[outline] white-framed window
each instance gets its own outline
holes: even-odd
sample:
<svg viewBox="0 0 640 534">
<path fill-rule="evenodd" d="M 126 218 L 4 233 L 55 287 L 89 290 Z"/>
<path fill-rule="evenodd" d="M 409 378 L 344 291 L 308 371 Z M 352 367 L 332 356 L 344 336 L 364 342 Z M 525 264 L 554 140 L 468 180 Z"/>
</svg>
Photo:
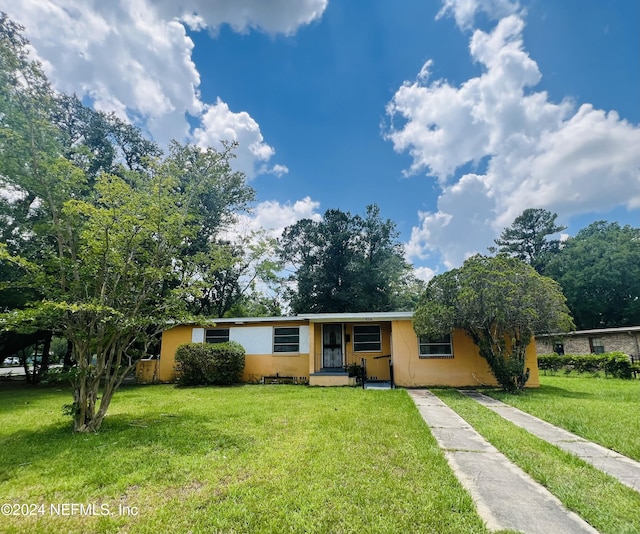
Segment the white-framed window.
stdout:
<svg viewBox="0 0 640 534">
<path fill-rule="evenodd" d="M 451 335 L 449 334 L 440 338 L 430 338 L 426 336 L 419 336 L 419 357 L 422 358 L 441 358 L 439 359 L 453 358 L 453 353 L 451 339 Z"/>
<path fill-rule="evenodd" d="M 273 353 L 298 353 L 300 349 L 300 331 L 299 327 L 274 327 L 273 348 Z"/>
<path fill-rule="evenodd" d="M 220 343 L 229 341 L 229 328 L 216 328 L 212 329 L 207 329 L 205 332 L 205 343 Z"/>
<path fill-rule="evenodd" d="M 380 325 L 353 325 L 353 348 L 354 352 L 381 352 L 381 330 Z"/>
</svg>

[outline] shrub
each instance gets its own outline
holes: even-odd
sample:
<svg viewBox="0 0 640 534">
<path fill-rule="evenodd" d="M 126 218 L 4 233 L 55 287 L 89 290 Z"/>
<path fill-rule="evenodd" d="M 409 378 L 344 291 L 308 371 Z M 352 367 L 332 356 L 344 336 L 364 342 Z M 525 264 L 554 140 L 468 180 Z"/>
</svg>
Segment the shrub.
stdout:
<svg viewBox="0 0 640 534">
<path fill-rule="evenodd" d="M 76 367 L 75 367 L 65 370 L 62 368 L 52 368 L 47 371 L 44 376 L 41 383 L 44 385 L 66 383 L 64 382 L 70 383 L 76 378 L 78 371 Z"/>
<path fill-rule="evenodd" d="M 551 354 L 538 355 L 538 366 L 540 370 L 547 371 L 556 372 L 562 369 L 566 373 L 573 371 L 580 373 L 590 373 L 594 374 L 600 371 L 604 371 L 606 375 L 611 375 L 618 378 L 630 379 L 632 376 L 632 362 L 628 355 L 621 352 L 612 352 L 614 353 L 596 354 L 573 354 L 559 355 L 555 353 Z"/>
<path fill-rule="evenodd" d="M 176 353 L 176 359 L 180 375 L 177 382 L 181 385 L 228 385 L 240 382 L 245 364 L 245 350 L 239 343 L 231 341 L 229 342 L 212 344 L 200 343 L 191 343 L 180 345 Z"/>
<path fill-rule="evenodd" d="M 626 354 L 619 352 L 609 354 L 609 358 L 605 363 L 605 372 L 619 378 L 632 379 L 632 363 L 630 358 Z"/>
<path fill-rule="evenodd" d="M 352 363 L 345 366 L 344 369 L 348 374 L 349 377 L 356 377 L 360 378 L 362 375 L 362 370 L 363 368 L 361 364 L 356 363 Z"/>
</svg>

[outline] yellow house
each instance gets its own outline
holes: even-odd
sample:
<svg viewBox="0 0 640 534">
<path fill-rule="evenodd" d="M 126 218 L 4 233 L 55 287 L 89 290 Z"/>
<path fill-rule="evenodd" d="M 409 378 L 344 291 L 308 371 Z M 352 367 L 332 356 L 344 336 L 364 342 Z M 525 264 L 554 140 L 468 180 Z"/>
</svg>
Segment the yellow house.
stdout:
<svg viewBox="0 0 640 534">
<path fill-rule="evenodd" d="M 455 330 L 443 339 L 418 338 L 412 327 L 413 312 L 374 312 L 369 313 L 341 313 L 309 314 L 290 317 L 230 318 L 214 319 L 215 327 L 205 327 L 198 325 L 177 325 L 163 331 L 160 359 L 142 361 L 137 371 L 140 381 L 172 382 L 177 378 L 175 355 L 177 347 L 183 343 L 235 341 L 241 344 L 246 352 L 243 380 L 247 382 L 262 382 L 277 377 L 314 386 L 352 385 L 356 378 L 349 377 L 344 368 L 351 364 L 365 364 L 367 380 L 390 381 L 392 377 L 395 385 L 404 387 L 497 385 L 487 363 L 479 354 L 478 349 L 463 331 Z M 526 366 L 531 370 L 527 387 L 539 387 L 539 379 L 535 343 L 531 343 L 527 350 Z"/>
<path fill-rule="evenodd" d="M 404 387 L 497 385 L 486 361 L 479 355 L 477 347 L 463 331 L 457 329 L 443 339 L 428 339 L 417 336 L 413 329 L 413 312 L 374 312 L 370 313 L 332 313 L 299 315 L 294 317 L 250 317 L 215 319 L 213 328 L 190 324 L 177 325 L 163 331 L 160 360 L 144 360 L 137 368 L 138 379 L 144 382 L 173 382 L 177 377 L 175 355 L 177 347 L 184 343 L 214 343 L 224 341 L 238 341 L 246 351 L 243 381 L 248 382 L 262 382 L 273 379 L 283 379 L 315 386 L 338 386 L 355 384 L 355 378 L 349 376 L 344 367 L 352 364 L 364 364 L 368 381 L 392 381 L 395 385 Z M 527 348 L 526 366 L 531 370 L 527 387 L 540 386 L 535 341 Z"/>
</svg>

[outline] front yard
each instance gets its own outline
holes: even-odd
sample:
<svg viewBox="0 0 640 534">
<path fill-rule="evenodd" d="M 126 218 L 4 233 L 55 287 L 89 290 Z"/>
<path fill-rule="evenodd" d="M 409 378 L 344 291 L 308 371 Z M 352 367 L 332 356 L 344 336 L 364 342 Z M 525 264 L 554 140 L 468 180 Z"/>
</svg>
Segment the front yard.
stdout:
<svg viewBox="0 0 640 534">
<path fill-rule="evenodd" d="M 472 502 L 449 469 L 437 445 L 404 391 L 368 391 L 346 388 L 317 389 L 299 386 L 256 386 L 180 389 L 165 385 L 127 388 L 117 393 L 101 432 L 94 435 L 72 435 L 70 419 L 61 415 L 61 405 L 69 402 L 69 393 L 48 389 L 37 390 L 17 389 L 0 391 L 0 503 L 34 505 L 35 515 L 10 515 L 1 518 L 2 532 L 446 532 L 486 532 Z M 63 503 L 82 505 L 86 508 L 58 507 Z"/>
<path fill-rule="evenodd" d="M 0 393 L 0 504 L 4 504 L 0 532 L 399 532 L 470 533 L 486 531 L 468 494 L 462 489 L 408 395 L 402 390 L 380 391 L 345 388 L 311 388 L 300 386 L 245 386 L 229 388 L 177 388 L 169 385 L 125 387 L 116 396 L 100 434 L 72 435 L 70 419 L 62 415 L 61 405 L 70 402 L 69 392 L 51 388 L 35 389 L 2 386 Z M 587 464 L 514 426 L 453 389 L 432 389 L 494 445 L 602 533 L 640 533 L 640 495 Z M 638 460 L 640 427 L 640 381 L 542 376 L 542 388 L 513 396 L 490 390 L 485 392 Z"/>
</svg>

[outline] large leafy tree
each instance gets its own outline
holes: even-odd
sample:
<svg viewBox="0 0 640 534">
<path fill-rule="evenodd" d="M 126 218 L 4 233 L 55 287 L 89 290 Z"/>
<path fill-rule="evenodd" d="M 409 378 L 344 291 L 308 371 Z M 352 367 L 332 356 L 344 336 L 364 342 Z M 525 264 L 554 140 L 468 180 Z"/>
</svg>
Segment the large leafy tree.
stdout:
<svg viewBox="0 0 640 534">
<path fill-rule="evenodd" d="M 139 129 L 117 117 L 112 113 L 106 113 L 84 106 L 75 95 L 55 94 L 55 103 L 51 112 L 51 121 L 56 128 L 60 142 L 63 147 L 63 155 L 79 167 L 84 169 L 91 180 L 103 172 L 124 176 L 126 170 L 138 171 L 144 169 L 148 160 L 161 155 L 161 151 L 157 144 L 145 138 Z"/>
<path fill-rule="evenodd" d="M 27 42 L 22 35 L 22 27 L 9 20 L 5 14 L 0 13 L 0 192 L 0 237 L 4 254 L 18 253 L 47 258 L 54 244 L 53 240 L 37 235 L 26 227 L 47 225 L 49 219 L 43 213 L 56 203 L 57 199 L 51 188 L 53 176 L 47 171 L 54 166 L 59 146 L 56 128 L 50 123 L 49 118 L 55 106 L 55 96 L 38 63 L 29 60 Z M 42 294 L 39 287 L 23 283 L 20 274 L 10 262 L 0 265 L 0 308 L 4 311 L 25 306 L 30 300 L 40 298 Z M 28 380 L 37 381 L 47 367 L 48 349 L 53 333 L 49 330 L 39 330 L 20 335 L 0 332 L 0 354 L 11 354 L 27 346 L 39 343 L 44 349 L 39 372 L 31 374 L 26 366 Z M 17 183 L 26 185 L 21 188 Z"/>
<path fill-rule="evenodd" d="M 199 289 L 188 308 L 196 314 L 210 317 L 279 315 L 278 288 L 280 281 L 277 275 L 281 265 L 275 258 L 275 239 L 268 237 L 264 231 L 257 231 L 231 242 L 221 240 L 213 242 L 204 250 L 193 254 L 185 268 L 191 269 L 190 276 Z M 270 299 L 264 294 L 265 290 L 274 296 Z"/>
<path fill-rule="evenodd" d="M 177 181 L 160 170 L 156 172 L 137 176 L 134 187 L 118 176 L 103 174 L 99 176 L 95 185 L 95 200 L 69 198 L 61 203 L 60 215 L 50 223 L 57 242 L 57 255 L 44 262 L 20 262 L 17 257 L 5 256 L 3 261 L 22 267 L 25 277 L 39 287 L 43 297 L 26 308 L 3 316 L 4 330 L 26 333 L 35 330 L 48 330 L 58 333 L 70 342 L 77 368 L 73 384 L 73 401 L 74 430 L 79 431 L 99 430 L 115 391 L 168 319 L 179 317 L 183 311 L 190 280 L 179 280 L 173 261 L 192 232 L 188 222 L 192 216 L 188 200 L 177 192 Z"/>
<path fill-rule="evenodd" d="M 548 274 L 558 281 L 562 288 L 579 329 L 631 326 L 640 324 L 640 228 L 636 228 L 603 221 L 596 221 L 566 241 L 560 252 L 554 256 L 548 267 Z"/>
<path fill-rule="evenodd" d="M 549 239 L 549 237 L 567 228 L 556 224 L 557 214 L 541 209 L 525 209 L 514 221 L 510 227 L 504 229 L 499 238 L 494 240 L 497 246 L 497 252 L 509 255 L 524 261 L 536 269 L 539 273 L 543 273 L 545 264 L 549 261 L 551 255 L 559 250 L 560 240 L 556 239 Z"/>
<path fill-rule="evenodd" d="M 505 256 L 487 257 L 476 255 L 465 261 L 463 266 L 434 277 L 427 286 L 414 317 L 414 328 L 417 334 L 438 337 L 448 334 L 453 329 L 461 329 L 473 340 L 501 387 L 510 392 L 523 388 L 529 376 L 529 370 L 525 368 L 526 350 L 535 333 L 566 331 L 572 328 L 573 324 L 563 295 L 559 286 L 554 280 L 539 275 L 532 267 L 517 259 Z"/>
<path fill-rule="evenodd" d="M 0 318 L 0 331 L 14 339 L 38 339 L 40 335 L 58 334 L 69 342 L 77 366 L 74 377 L 72 410 L 75 431 L 98 431 L 117 388 L 168 320 L 183 317 L 201 293 L 201 278 L 190 266 L 200 254 L 207 254 L 217 245 L 216 234 L 253 198 L 253 190 L 245 184 L 243 175 L 230 170 L 233 145 L 218 151 L 174 143 L 164 159 L 155 145 L 145 141 L 136 129 L 110 117 L 83 108 L 77 100 L 53 93 L 38 64 L 30 61 L 20 27 L 0 15 L 0 221 L 3 225 L 0 246 L 0 304 L 5 312 Z M 201 265 L 200 274 L 207 274 L 207 265 Z"/>
<path fill-rule="evenodd" d="M 403 309 L 412 301 L 406 294 L 418 284 L 412 276 L 410 267 L 404 260 L 393 221 L 381 219 L 377 205 L 367 206 L 365 217 L 334 209 L 326 211 L 321 221 L 305 219 L 285 229 L 280 242 L 280 255 L 285 264 L 292 266 L 294 272 L 290 279 L 294 287 L 289 293 L 290 305 L 294 313 L 379 311 Z"/>
</svg>

